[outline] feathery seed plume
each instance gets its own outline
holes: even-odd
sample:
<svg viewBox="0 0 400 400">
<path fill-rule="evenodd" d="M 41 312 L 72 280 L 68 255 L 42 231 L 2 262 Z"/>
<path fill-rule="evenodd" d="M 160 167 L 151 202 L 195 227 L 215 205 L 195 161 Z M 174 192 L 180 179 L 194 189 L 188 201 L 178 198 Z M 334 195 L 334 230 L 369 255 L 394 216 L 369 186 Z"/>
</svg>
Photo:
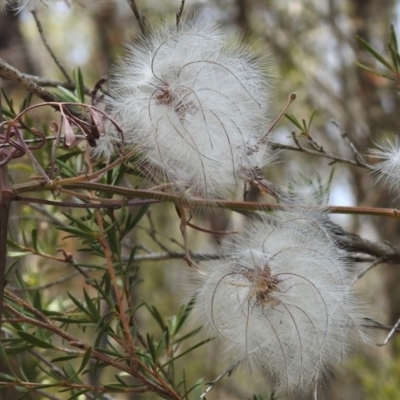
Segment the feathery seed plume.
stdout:
<svg viewBox="0 0 400 400">
<path fill-rule="evenodd" d="M 370 151 L 370 154 L 376 158 L 383 160 L 372 166 L 373 170 L 378 174 L 378 180 L 383 179 L 388 185 L 391 190 L 396 191 L 400 191 L 400 139 L 399 136 L 386 138 L 377 143 L 377 148 Z"/>
<path fill-rule="evenodd" d="M 329 368 L 345 360 L 354 347 L 365 342 L 367 337 L 363 329 L 364 320 L 361 302 L 350 287 L 351 275 L 319 213 L 277 212 L 272 216 L 260 216 L 247 225 L 244 232 L 225 244 L 224 253 L 228 258 L 211 265 L 197 277 L 195 316 L 204 322 L 222 341 L 228 354 L 233 356 L 233 362 L 246 360 L 251 369 L 261 371 L 269 377 L 277 393 L 300 396 L 310 391 L 317 382 L 326 375 Z"/>
<path fill-rule="evenodd" d="M 142 169 L 146 171 L 148 180 L 154 184 L 165 184 L 189 196 L 199 196 L 207 198 L 226 198 L 236 191 L 240 180 L 250 177 L 254 169 L 265 164 L 267 149 L 265 143 L 260 143 L 267 115 L 268 86 L 265 74 L 265 67 L 247 53 L 243 46 L 228 46 L 220 29 L 213 27 L 202 27 L 182 21 L 178 27 L 165 26 L 142 37 L 139 43 L 131 45 L 128 56 L 121 62 L 110 84 L 110 93 L 113 98 L 108 105 L 114 118 L 124 130 L 126 143 L 142 154 Z M 100 140 L 95 152 L 100 157 L 110 157 L 115 150 L 113 144 L 120 139 L 118 135 L 110 132 Z"/>
</svg>

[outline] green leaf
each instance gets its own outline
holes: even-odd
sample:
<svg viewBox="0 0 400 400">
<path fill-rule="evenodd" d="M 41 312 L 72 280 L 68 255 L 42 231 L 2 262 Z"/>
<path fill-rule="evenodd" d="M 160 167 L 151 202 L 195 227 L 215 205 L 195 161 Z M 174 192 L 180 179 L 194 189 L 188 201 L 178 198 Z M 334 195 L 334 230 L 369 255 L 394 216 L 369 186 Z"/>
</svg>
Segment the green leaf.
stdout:
<svg viewBox="0 0 400 400">
<path fill-rule="evenodd" d="M 194 390 L 202 386 L 203 382 L 203 380 L 205 379 L 201 378 L 200 379 L 196 381 L 195 385 L 190 388 L 191 389 L 186 389 L 186 391 L 183 395 L 182 397 L 188 399 L 188 395 Z M 196 394 L 195 398 L 200 398 L 201 393 L 197 396 Z"/>
<path fill-rule="evenodd" d="M 4 348 L 7 355 L 13 355 L 28 351 L 35 347 L 32 345 L 24 345 L 20 346 L 16 346 Z"/>
<path fill-rule="evenodd" d="M 313 110 L 310 117 L 308 124 L 308 128 L 307 126 L 308 130 L 309 130 L 313 121 L 315 116 L 316 116 L 317 112 L 316 108 L 315 110 L 314 108 Z"/>
<path fill-rule="evenodd" d="M 99 347 L 94 347 L 95 350 L 101 353 L 109 355 L 120 358 L 122 355 L 116 351 L 111 350 Z"/>
<path fill-rule="evenodd" d="M 193 297 L 188 303 L 186 306 L 181 307 L 179 314 L 178 312 L 177 322 L 173 334 L 176 335 L 179 331 L 180 329 L 186 321 L 190 313 L 194 306 L 195 302 L 195 297 Z"/>
<path fill-rule="evenodd" d="M 111 251 L 112 251 L 113 255 L 116 259 L 120 259 L 121 247 L 121 241 L 119 237 L 117 228 L 115 223 L 108 226 L 105 222 L 105 232 L 106 232 Z"/>
<path fill-rule="evenodd" d="M 202 326 L 199 327 L 193 330 L 181 337 L 173 341 L 175 342 L 172 343 L 176 344 L 185 340 L 191 337 L 196 335 L 202 328 Z"/>
<path fill-rule="evenodd" d="M 162 331 L 165 331 L 166 327 L 164 323 L 163 319 L 156 308 L 154 306 L 150 306 L 146 303 L 144 303 L 144 304 L 161 328 Z"/>
<path fill-rule="evenodd" d="M 5 275 L 5 280 L 6 282 L 9 277 L 11 273 L 16 266 L 19 260 L 20 259 L 16 259 L 16 261 L 15 259 L 7 269 Z M 7 254 L 8 256 L 8 253 Z"/>
<path fill-rule="evenodd" d="M 398 47 L 396 35 L 395 30 L 393 25 L 391 25 L 390 32 L 391 30 L 389 44 L 388 46 L 391 54 L 393 64 L 394 68 L 395 66 L 396 72 L 399 72 L 399 60 Z"/>
<path fill-rule="evenodd" d="M 38 236 L 37 229 L 33 229 L 31 233 L 32 243 L 32 245 L 35 251 L 38 252 Z"/>
<path fill-rule="evenodd" d="M 74 367 L 71 363 L 64 363 L 61 367 L 62 370 L 68 378 L 70 380 L 76 383 L 78 382 L 81 383 L 81 382 L 77 376 L 78 374 Z"/>
<path fill-rule="evenodd" d="M 150 206 L 150 204 L 147 204 L 142 206 L 133 219 L 129 219 L 129 217 L 121 238 L 123 237 L 137 225 L 148 210 Z"/>
<path fill-rule="evenodd" d="M 291 121 L 294 125 L 302 131 L 303 131 L 303 129 L 302 125 L 297 119 L 294 115 L 290 114 L 285 114 L 285 117 Z"/>
<path fill-rule="evenodd" d="M 28 251 L 8 251 L 7 254 L 8 257 L 22 257 L 26 255 L 31 255 L 32 253 Z M 17 259 L 16 261 L 18 261 Z"/>
<path fill-rule="evenodd" d="M 90 316 L 90 314 L 86 308 L 81 302 L 68 292 L 67 293 L 67 294 L 77 307 L 86 314 Z"/>
<path fill-rule="evenodd" d="M 187 350 L 174 357 L 164 364 L 163 364 L 161 368 L 163 368 L 169 364 L 173 362 L 183 356 L 191 352 L 197 348 L 209 342 L 209 341 L 213 340 L 212 338 L 201 341 Z"/>
<path fill-rule="evenodd" d="M 57 159 L 55 160 L 57 165 L 60 169 L 60 173 L 62 176 L 63 177 L 75 177 L 76 174 L 75 171 L 64 162 L 59 159 Z"/>
<path fill-rule="evenodd" d="M 56 347 L 51 344 L 40 339 L 35 336 L 23 331 L 17 331 L 17 333 L 22 339 L 31 344 L 37 347 L 47 349 L 55 349 Z"/>
<path fill-rule="evenodd" d="M 87 351 L 86 351 L 84 356 L 80 367 L 77 373 L 78 374 L 83 371 L 83 370 L 86 366 L 90 360 L 92 350 L 93 349 L 89 347 Z"/>
<path fill-rule="evenodd" d="M 119 376 L 115 374 L 114 376 L 120 384 L 126 387 L 129 387 L 129 385 L 122 380 Z"/>
<path fill-rule="evenodd" d="M 108 384 L 104 385 L 104 388 L 109 391 L 114 392 L 125 392 L 126 390 L 124 386 L 118 383 L 113 383 L 115 384 Z"/>
<path fill-rule="evenodd" d="M 95 280 L 93 283 L 97 290 L 100 292 L 101 298 L 107 302 L 111 309 L 114 308 L 114 302 L 111 294 L 107 293 L 106 290 L 103 289 L 99 282 Z"/>
<path fill-rule="evenodd" d="M 63 362 L 71 360 L 78 358 L 79 358 L 79 355 L 68 355 L 66 356 L 58 357 L 54 359 L 52 359 L 51 363 L 58 362 Z"/>
<path fill-rule="evenodd" d="M 61 86 L 57 86 L 59 93 L 57 94 L 60 99 L 61 100 L 65 102 L 72 102 L 79 103 L 79 100 L 77 96 L 73 93 L 67 89 Z"/>
<path fill-rule="evenodd" d="M 31 102 L 33 94 L 32 93 L 28 93 L 27 97 L 22 101 L 19 108 L 19 112 L 21 112 L 27 108 L 28 108 Z"/>
<path fill-rule="evenodd" d="M 157 358 L 156 351 L 153 340 L 153 336 L 152 338 L 147 332 L 146 338 L 147 338 L 148 349 L 153 360 L 154 364 L 156 364 Z"/>
<path fill-rule="evenodd" d="M 15 270 L 15 275 L 18 283 L 21 289 L 24 294 L 26 293 L 26 288 L 25 283 L 21 274 L 20 270 L 18 269 Z"/>
<path fill-rule="evenodd" d="M 72 158 L 77 157 L 85 153 L 83 151 L 78 149 L 78 150 L 71 151 L 73 150 L 67 152 L 67 153 L 59 155 L 57 155 L 57 159 L 62 161 L 65 162 L 66 162 Z M 72 162 L 74 162 L 73 160 Z"/>
<path fill-rule="evenodd" d="M 88 294 L 84 288 L 84 295 L 87 306 L 91 315 L 95 321 L 99 321 L 97 320 L 101 319 L 101 315 L 99 312 L 99 311 Z"/>
<path fill-rule="evenodd" d="M 33 302 L 33 306 L 39 311 L 42 311 L 41 296 L 39 290 L 36 290 L 34 294 Z"/>
<path fill-rule="evenodd" d="M 362 46 L 378 61 L 391 71 L 393 72 L 393 67 L 388 60 L 384 57 L 366 41 L 362 38 L 358 36 L 356 36 L 357 39 Z"/>
<path fill-rule="evenodd" d="M 7 368 L 9 373 L 12 373 L 16 377 L 17 375 L 12 366 L 6 353 L 2 343 L 0 342 L 0 358 Z M 12 378 L 15 379 L 17 379 L 16 378 Z"/>
<path fill-rule="evenodd" d="M 165 346 L 166 340 L 167 335 L 168 337 L 168 329 L 164 334 L 162 339 L 160 340 L 156 349 L 155 355 L 156 353 L 155 360 L 154 359 L 155 363 L 159 358 L 161 354 L 161 352 Z"/>
<path fill-rule="evenodd" d="M 13 107 L 13 100 L 7 96 L 7 95 L 3 89 L 1 87 L 1 92 L 3 97 L 6 102 L 8 107 L 9 107 L 9 113 L 11 118 L 13 118 L 17 115 Z"/>
<path fill-rule="evenodd" d="M 73 79 L 75 84 L 77 97 L 80 103 L 85 103 L 85 91 L 82 73 L 80 67 L 79 67 L 73 70 Z"/>
<path fill-rule="evenodd" d="M 0 373 L 0 379 L 4 380 L 8 382 L 12 382 L 16 381 L 16 378 L 7 374 L 4 373 Z"/>
</svg>

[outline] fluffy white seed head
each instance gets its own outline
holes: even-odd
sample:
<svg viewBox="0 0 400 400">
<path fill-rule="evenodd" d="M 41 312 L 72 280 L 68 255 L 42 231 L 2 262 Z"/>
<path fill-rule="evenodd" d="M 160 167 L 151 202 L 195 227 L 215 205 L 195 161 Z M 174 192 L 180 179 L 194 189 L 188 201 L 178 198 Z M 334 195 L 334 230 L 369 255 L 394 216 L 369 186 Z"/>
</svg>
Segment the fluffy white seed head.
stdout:
<svg viewBox="0 0 400 400">
<path fill-rule="evenodd" d="M 124 130 L 126 143 L 143 155 L 142 164 L 149 180 L 154 183 L 169 184 L 173 188 L 190 196 L 201 196 L 207 198 L 220 198 L 229 196 L 235 191 L 240 180 L 251 175 L 251 171 L 265 162 L 266 145 L 258 142 L 263 133 L 267 114 L 267 98 L 269 93 L 263 65 L 249 55 L 242 46 L 228 46 L 220 29 L 213 27 L 201 27 L 196 24 L 181 22 L 179 27 L 164 26 L 143 37 L 139 43 L 130 46 L 128 55 L 121 63 L 110 84 L 110 92 L 114 100 L 109 103 L 112 115 Z M 109 157 L 115 150 L 113 143 L 120 137 L 111 132 L 100 141 L 96 152 L 98 156 Z"/>
<path fill-rule="evenodd" d="M 223 342 L 227 352 L 236 361 L 247 360 L 252 371 L 258 370 L 268 375 L 277 392 L 298 396 L 310 391 L 315 383 L 325 376 L 330 367 L 343 361 L 354 347 L 367 339 L 362 327 L 364 322 L 359 300 L 349 287 L 351 277 L 328 231 L 317 214 L 311 214 L 278 212 L 274 217 L 262 216 L 248 224 L 244 232 L 225 245 L 226 260 L 208 266 L 202 278 L 198 278 L 197 299 L 195 310 L 196 317 L 206 323 Z"/>
<path fill-rule="evenodd" d="M 390 189 L 396 192 L 400 192 L 400 140 L 399 135 L 395 137 L 388 137 L 382 140 L 378 143 L 376 148 L 371 150 L 370 154 L 382 161 L 380 161 L 372 166 L 373 170 L 377 173 L 378 180 L 383 179 Z"/>
</svg>

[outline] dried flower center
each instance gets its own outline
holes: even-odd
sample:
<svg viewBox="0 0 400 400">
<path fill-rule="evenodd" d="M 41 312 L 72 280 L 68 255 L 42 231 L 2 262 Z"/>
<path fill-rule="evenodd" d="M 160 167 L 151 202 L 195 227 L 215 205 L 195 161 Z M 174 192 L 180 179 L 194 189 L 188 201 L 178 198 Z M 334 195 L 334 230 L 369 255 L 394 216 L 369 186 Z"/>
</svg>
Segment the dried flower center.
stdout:
<svg viewBox="0 0 400 400">
<path fill-rule="evenodd" d="M 198 109 L 195 103 L 189 99 L 191 91 L 185 88 L 180 87 L 176 89 L 175 87 L 173 91 L 167 86 L 159 89 L 159 95 L 155 96 L 156 104 L 170 106 L 178 116 L 180 120 L 184 119 L 187 113 L 194 114 Z"/>
<path fill-rule="evenodd" d="M 281 281 L 280 279 L 273 275 L 270 267 L 266 265 L 263 269 L 247 269 L 241 273 L 243 276 L 252 283 L 251 293 L 251 297 L 255 297 L 256 303 L 260 304 L 263 308 L 268 305 L 274 305 L 279 303 L 275 297 L 274 299 L 273 293 L 280 290 L 279 286 L 278 286 Z"/>
</svg>

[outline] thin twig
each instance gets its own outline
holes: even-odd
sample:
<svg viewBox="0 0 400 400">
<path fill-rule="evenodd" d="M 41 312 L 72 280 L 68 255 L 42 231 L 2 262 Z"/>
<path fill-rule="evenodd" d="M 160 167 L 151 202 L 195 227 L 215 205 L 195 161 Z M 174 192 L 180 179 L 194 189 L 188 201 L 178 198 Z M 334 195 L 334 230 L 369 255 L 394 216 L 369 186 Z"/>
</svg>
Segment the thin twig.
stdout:
<svg viewBox="0 0 400 400">
<path fill-rule="evenodd" d="M 167 252 L 170 250 L 161 242 L 161 240 L 160 242 L 156 236 L 158 233 L 155 227 L 154 223 L 152 219 L 152 215 L 150 209 L 148 212 L 147 210 L 146 216 L 150 226 L 150 229 L 146 229 L 147 233 L 154 242 L 163 250 Z"/>
<path fill-rule="evenodd" d="M 140 13 L 135 0 L 127 0 L 128 4 L 132 10 L 135 16 L 135 17 L 139 24 L 140 29 L 142 34 L 144 34 L 146 33 L 146 29 L 144 19 L 142 15 Z"/>
<path fill-rule="evenodd" d="M 185 0 L 181 0 L 181 4 L 178 12 L 176 15 L 176 26 L 178 27 L 180 23 L 181 19 L 185 4 Z"/>
<path fill-rule="evenodd" d="M 68 225 L 63 222 L 58 218 L 56 217 L 54 212 L 50 212 L 49 210 L 42 206 L 41 205 L 30 202 L 29 205 L 30 207 L 46 217 L 56 226 L 60 226 L 67 227 Z"/>
<path fill-rule="evenodd" d="M 164 252 L 162 253 L 152 253 L 148 254 L 136 255 L 133 260 L 135 263 L 144 262 L 153 262 L 169 260 L 174 259 L 178 259 L 182 260 L 186 253 L 180 252 Z M 26 288 L 23 290 L 30 291 L 34 291 L 47 289 L 56 285 L 64 283 L 73 278 L 77 276 L 82 275 L 82 272 L 88 272 L 92 271 L 88 268 L 76 271 L 45 284 Z M 226 257 L 220 254 L 195 253 L 191 253 L 192 260 L 201 262 L 204 261 L 208 261 L 224 259 Z M 10 287 L 10 291 L 19 292 L 24 291 L 17 287 Z M 127 263 L 128 259 L 123 258 L 122 261 Z M 70 263 L 71 267 L 76 267 L 76 265 Z M 85 275 L 85 279 L 88 280 L 89 276 Z M 35 254 L 42 257 L 42 254 Z M 64 261 L 59 259 L 56 261 Z"/>
<path fill-rule="evenodd" d="M 120 186 L 113 186 L 101 183 L 89 182 L 107 170 L 112 169 L 123 161 L 119 159 L 101 170 L 88 174 L 80 175 L 76 177 L 57 180 L 53 185 L 47 183 L 43 181 L 31 182 L 14 185 L 12 190 L 17 194 L 37 191 L 50 190 L 54 190 L 55 186 L 59 186 L 68 189 L 73 189 L 92 190 L 112 194 L 118 194 L 130 198 L 151 198 L 160 201 L 165 201 L 181 205 L 188 208 L 198 207 L 199 208 L 223 208 L 240 212 L 289 210 L 293 209 L 300 210 L 310 210 L 310 205 L 277 204 L 253 202 L 249 202 L 222 200 L 213 200 L 199 198 L 183 199 L 177 194 L 152 190 L 128 188 Z M 382 216 L 396 219 L 400 218 L 400 210 L 393 208 L 363 207 L 337 206 L 312 206 L 312 210 L 317 210 L 329 214 L 342 214 L 359 215 Z"/>
<path fill-rule="evenodd" d="M 203 393 L 200 397 L 200 399 L 206 399 L 206 397 L 205 397 L 220 380 L 227 375 L 230 376 L 232 373 L 244 360 L 240 360 L 230 366 L 226 371 L 221 374 L 215 379 L 213 381 L 205 383 L 209 386 Z"/>
<path fill-rule="evenodd" d="M 351 287 L 369 271 L 376 266 L 384 262 L 384 259 L 377 259 L 377 260 L 372 263 L 372 264 L 368 266 L 358 275 L 352 280 L 349 286 Z"/>
<path fill-rule="evenodd" d="M 95 203 L 91 202 L 81 203 L 70 202 L 60 201 L 55 201 L 44 199 L 21 196 L 16 196 L 14 200 L 31 204 L 33 203 L 36 204 L 53 205 L 59 207 L 80 208 L 107 209 L 111 208 L 115 209 L 119 209 L 125 206 L 142 206 L 148 204 L 152 204 L 157 203 L 160 201 L 151 199 L 136 200 L 132 200 L 128 201 L 120 200 L 96 199 L 95 201 L 100 201 L 100 203 Z"/>
<path fill-rule="evenodd" d="M 182 259 L 186 253 L 180 252 L 163 252 L 161 253 L 154 253 L 138 255 L 134 256 L 134 262 L 160 261 L 168 260 L 173 259 Z M 226 257 L 221 254 L 195 253 L 191 253 L 192 260 L 201 262 L 202 261 L 207 261 L 224 259 Z M 123 259 L 123 261 L 128 261 L 128 259 Z"/>
<path fill-rule="evenodd" d="M 47 78 L 29 74 L 21 73 L 22 76 L 26 79 L 36 83 L 37 84 L 43 87 L 53 87 L 55 88 L 62 87 L 72 91 L 76 89 L 75 83 L 73 82 L 67 82 L 59 80 Z M 84 87 L 84 93 L 89 96 L 91 95 L 92 91 L 92 90 L 86 87 Z"/>
<path fill-rule="evenodd" d="M 64 135 L 55 135 L 53 136 L 46 136 L 46 141 L 57 141 L 58 139 L 63 142 L 65 138 Z M 27 145 L 31 144 L 40 143 L 44 140 L 42 138 L 39 138 L 35 139 L 24 139 L 24 141 Z M 11 144 L 7 142 L 8 143 L 0 143 L 0 149 L 3 148 L 7 148 L 12 146 Z M 76 139 L 81 140 L 87 139 L 86 138 L 86 136 L 77 134 L 76 136 L 75 134 Z"/>
<path fill-rule="evenodd" d="M 5 79 L 10 80 L 20 85 L 40 98 L 47 102 L 57 102 L 61 100 L 57 96 L 45 89 L 37 83 L 30 79 L 24 74 L 0 58 L 0 77 Z"/>
<path fill-rule="evenodd" d="M 294 102 L 297 97 L 296 93 L 290 93 L 287 103 L 279 114 L 265 134 L 261 136 L 262 137 L 258 140 L 258 144 L 264 142 L 267 137 L 275 128 L 279 122 L 280 122 L 284 115 L 287 111 L 292 103 Z"/>
<path fill-rule="evenodd" d="M 358 160 L 353 160 L 338 156 L 334 154 L 326 152 L 327 151 L 321 152 L 312 149 L 308 149 L 301 146 L 297 140 L 297 147 L 274 142 L 269 143 L 272 150 L 287 150 L 300 152 L 320 157 L 333 160 L 333 161 L 338 162 L 349 164 L 360 167 L 370 169 L 372 170 L 372 167 L 366 163 L 362 163 Z"/>
<path fill-rule="evenodd" d="M 393 326 L 389 325 L 383 324 L 370 318 L 364 318 L 366 323 L 364 324 L 363 325 L 363 326 L 368 328 L 379 329 L 383 330 L 390 331 L 393 329 Z M 397 333 L 400 333 L 400 329 L 398 327 L 395 329 Z"/>
<path fill-rule="evenodd" d="M 71 78 L 68 74 L 66 70 L 61 64 L 53 51 L 48 43 L 43 31 L 43 27 L 35 11 L 31 11 L 32 14 L 34 18 L 36 26 L 43 43 L 51 57 L 66 79 L 68 83 L 72 84 L 72 80 Z"/>
<path fill-rule="evenodd" d="M 376 344 L 379 346 L 383 346 L 387 344 L 392 337 L 397 331 L 397 330 L 400 325 L 400 317 L 390 331 L 388 335 L 384 341 L 384 342 L 380 344 Z"/>
<path fill-rule="evenodd" d="M 188 265 L 188 266 L 192 268 L 196 268 L 191 258 L 189 247 L 188 237 L 187 232 L 187 223 L 188 221 L 186 217 L 186 213 L 184 207 L 179 205 L 180 204 L 176 204 L 176 209 L 180 218 L 180 229 L 182 236 L 184 245 L 185 255 L 183 259 Z"/>
<path fill-rule="evenodd" d="M 73 273 L 69 274 L 43 285 L 39 285 L 22 289 L 21 289 L 17 287 L 10 287 L 10 291 L 11 290 L 15 292 L 34 291 L 48 289 L 56 285 L 64 283 L 73 278 L 79 275 L 83 275 L 78 271 L 74 271 Z"/>
<path fill-rule="evenodd" d="M 343 130 L 343 129 L 336 121 L 332 120 L 332 124 L 337 128 L 340 133 L 341 136 L 345 141 L 351 149 L 354 155 L 355 161 L 362 165 L 367 165 L 367 164 L 363 157 L 357 149 L 353 142 L 349 139 L 347 132 Z"/>
</svg>

